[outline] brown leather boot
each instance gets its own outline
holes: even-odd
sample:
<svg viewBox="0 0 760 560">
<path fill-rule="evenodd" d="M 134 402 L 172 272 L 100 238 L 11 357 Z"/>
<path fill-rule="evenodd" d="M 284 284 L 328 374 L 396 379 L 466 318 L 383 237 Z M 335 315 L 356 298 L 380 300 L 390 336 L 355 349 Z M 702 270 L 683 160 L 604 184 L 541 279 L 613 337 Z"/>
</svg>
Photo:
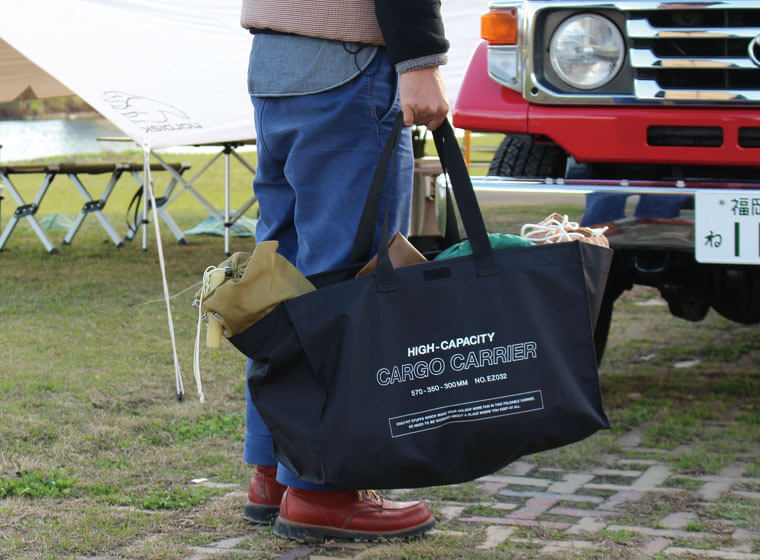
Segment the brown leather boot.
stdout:
<svg viewBox="0 0 760 560">
<path fill-rule="evenodd" d="M 396 502 L 384 500 L 373 491 L 315 491 L 303 490 L 290 487 L 284 494 L 280 508 L 280 513 L 274 527 L 274 532 L 278 535 L 304 541 L 322 541 L 325 537 L 370 540 L 381 538 L 406 537 L 421 534 L 431 529 L 435 524 L 428 507 L 423 502 Z"/>
<path fill-rule="evenodd" d="M 281 499 L 287 487 L 276 481 L 277 466 L 255 466 L 254 474 L 249 483 L 248 497 L 249 501 L 244 510 L 244 517 L 250 521 L 260 523 L 270 523 L 274 521 L 279 512 Z"/>
</svg>

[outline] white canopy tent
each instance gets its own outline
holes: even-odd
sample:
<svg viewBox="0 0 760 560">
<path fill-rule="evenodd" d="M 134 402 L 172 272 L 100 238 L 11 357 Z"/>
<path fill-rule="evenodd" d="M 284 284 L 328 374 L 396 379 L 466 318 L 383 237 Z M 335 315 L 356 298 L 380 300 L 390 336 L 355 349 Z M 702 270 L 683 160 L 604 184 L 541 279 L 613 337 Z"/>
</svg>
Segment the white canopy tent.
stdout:
<svg viewBox="0 0 760 560">
<path fill-rule="evenodd" d="M 251 107 L 246 85 L 246 72 L 251 35 L 239 25 L 240 0 L 50 0 L 0 0 L 0 101 L 14 100 L 30 86 L 37 97 L 51 97 L 75 92 L 138 144 L 149 143 L 152 148 L 248 139 L 254 136 Z M 442 69 L 450 96 L 455 99 L 468 60 L 479 35 L 479 15 L 485 10 L 485 3 L 469 0 L 444 0 L 443 7 L 447 34 L 451 43 L 450 63 Z"/>
<path fill-rule="evenodd" d="M 253 137 L 252 114 L 244 78 L 251 36 L 238 25 L 239 2 L 200 0 L 70 0 L 66 2 L 51 0 L 1 0 L 0 37 L 28 59 L 77 94 L 139 144 L 149 143 L 152 148 L 248 138 Z"/>
<path fill-rule="evenodd" d="M 146 185 L 150 186 L 150 154 L 155 148 L 240 141 L 254 138 L 253 113 L 247 91 L 246 73 L 252 36 L 238 24 L 241 0 L 0 0 L 0 102 L 35 97 L 50 97 L 77 94 L 144 149 Z M 479 17 L 486 7 L 486 0 L 442 0 L 447 35 L 451 43 L 450 63 L 442 69 L 451 101 L 455 99 L 471 53 L 479 38 Z M 178 395 L 183 393 L 177 357 L 154 193 L 148 188 L 153 214 L 173 348 Z M 226 207 L 225 223 L 229 222 L 229 211 Z"/>
<path fill-rule="evenodd" d="M 230 156 L 236 156 L 233 143 L 254 138 L 253 116 L 245 78 L 252 35 L 239 26 L 240 0 L 71 0 L 64 2 L 53 0 L 0 0 L 0 101 L 77 94 L 139 145 L 151 150 L 182 145 L 224 143 L 225 165 L 229 169 Z M 471 0 L 443 0 L 443 11 L 447 34 L 451 44 L 449 64 L 443 67 L 443 74 L 452 102 L 456 96 L 470 56 L 479 35 L 479 16 L 485 6 Z M 216 219 L 225 223 L 225 252 L 229 252 L 229 226 L 252 205 L 252 199 L 231 217 L 228 201 L 222 214 L 192 187 L 190 182 L 173 172 L 174 179 L 192 194 Z M 183 234 L 162 214 L 175 237 L 183 242 Z M 154 156 L 168 169 L 167 165 L 154 152 Z M 229 201 L 229 184 L 224 193 Z"/>
<path fill-rule="evenodd" d="M 26 99 L 60 97 L 74 95 L 74 93 L 11 46 L 7 42 L 0 38 L 0 75 L 2 79 L 0 83 L 0 102 Z"/>
</svg>

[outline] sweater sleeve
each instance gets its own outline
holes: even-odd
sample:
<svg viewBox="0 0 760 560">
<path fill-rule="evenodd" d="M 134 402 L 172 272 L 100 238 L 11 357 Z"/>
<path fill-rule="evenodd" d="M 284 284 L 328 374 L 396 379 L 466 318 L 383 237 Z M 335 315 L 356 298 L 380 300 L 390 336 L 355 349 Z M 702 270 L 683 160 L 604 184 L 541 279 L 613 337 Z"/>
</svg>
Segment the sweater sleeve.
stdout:
<svg viewBox="0 0 760 560">
<path fill-rule="evenodd" d="M 400 72 L 445 63 L 449 44 L 445 37 L 443 21 L 441 15 L 441 0 L 374 0 L 376 16 L 385 41 L 390 60 Z"/>
</svg>

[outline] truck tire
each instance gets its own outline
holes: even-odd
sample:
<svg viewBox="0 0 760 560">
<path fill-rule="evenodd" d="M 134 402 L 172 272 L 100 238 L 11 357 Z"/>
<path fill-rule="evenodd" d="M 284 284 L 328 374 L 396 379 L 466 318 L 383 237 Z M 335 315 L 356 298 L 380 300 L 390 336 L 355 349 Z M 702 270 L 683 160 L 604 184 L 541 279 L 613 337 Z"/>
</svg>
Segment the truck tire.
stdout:
<svg viewBox="0 0 760 560">
<path fill-rule="evenodd" d="M 495 152 L 489 168 L 488 175 L 497 176 L 543 178 L 550 177 L 555 178 L 564 177 L 568 156 L 560 147 L 554 144 L 541 144 L 524 137 L 507 135 L 500 144 Z"/>
</svg>

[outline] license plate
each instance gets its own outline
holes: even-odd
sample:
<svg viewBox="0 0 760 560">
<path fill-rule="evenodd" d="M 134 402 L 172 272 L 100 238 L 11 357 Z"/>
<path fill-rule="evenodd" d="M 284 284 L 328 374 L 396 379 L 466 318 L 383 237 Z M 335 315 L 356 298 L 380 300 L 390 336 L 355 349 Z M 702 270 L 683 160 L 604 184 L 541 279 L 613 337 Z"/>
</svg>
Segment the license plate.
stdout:
<svg viewBox="0 0 760 560">
<path fill-rule="evenodd" d="M 760 191 L 740 190 L 706 190 L 695 193 L 695 257 L 698 262 L 711 263 L 760 264 Z"/>
</svg>

